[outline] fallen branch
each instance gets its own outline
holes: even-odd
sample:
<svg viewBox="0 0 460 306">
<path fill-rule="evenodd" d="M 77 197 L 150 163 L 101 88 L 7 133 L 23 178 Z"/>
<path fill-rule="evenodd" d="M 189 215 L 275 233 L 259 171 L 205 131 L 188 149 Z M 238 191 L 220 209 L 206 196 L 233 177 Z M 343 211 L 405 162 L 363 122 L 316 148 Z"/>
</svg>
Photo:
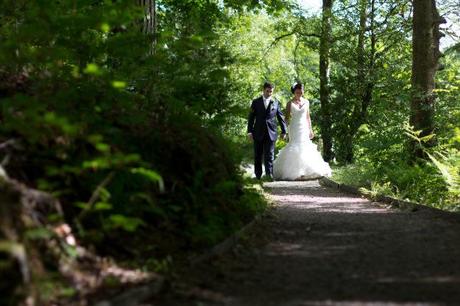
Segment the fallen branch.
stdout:
<svg viewBox="0 0 460 306">
<path fill-rule="evenodd" d="M 13 146 L 18 142 L 14 139 L 9 139 L 11 140 L 8 140 L 2 143 L 0 143 L 0 150 L 3 150 L 11 146 Z"/>
</svg>

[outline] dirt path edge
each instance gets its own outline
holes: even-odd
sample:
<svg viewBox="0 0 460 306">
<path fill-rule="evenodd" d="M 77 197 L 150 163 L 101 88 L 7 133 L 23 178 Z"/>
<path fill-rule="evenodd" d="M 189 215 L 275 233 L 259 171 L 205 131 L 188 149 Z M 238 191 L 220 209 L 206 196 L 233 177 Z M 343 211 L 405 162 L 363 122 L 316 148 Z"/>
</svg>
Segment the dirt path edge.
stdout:
<svg viewBox="0 0 460 306">
<path fill-rule="evenodd" d="M 336 189 L 345 192 L 361 196 L 373 201 L 384 203 L 389 205 L 393 208 L 408 211 L 430 211 L 437 214 L 446 215 L 454 215 L 458 216 L 460 213 L 456 212 L 447 211 L 432 207 L 426 205 L 398 199 L 382 194 L 372 195 L 368 193 L 362 191 L 361 188 L 337 182 L 329 178 L 323 178 L 319 179 L 319 184 L 322 186 Z"/>
</svg>

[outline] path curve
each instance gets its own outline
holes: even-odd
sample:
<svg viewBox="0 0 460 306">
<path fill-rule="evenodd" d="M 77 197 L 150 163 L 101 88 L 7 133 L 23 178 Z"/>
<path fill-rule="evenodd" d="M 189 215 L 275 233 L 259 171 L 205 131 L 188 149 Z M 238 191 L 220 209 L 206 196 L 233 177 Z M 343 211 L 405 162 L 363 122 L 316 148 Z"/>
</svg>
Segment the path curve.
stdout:
<svg viewBox="0 0 460 306">
<path fill-rule="evenodd" d="M 191 273 L 191 277 L 175 288 L 173 296 L 153 305 L 202 305 L 274 306 L 337 305 L 460 305 L 460 215 L 426 210 L 410 212 L 387 208 L 382 204 L 376 203 L 332 189 L 320 186 L 317 181 L 304 182 L 276 182 L 263 184 L 276 204 L 272 216 L 264 219 L 254 234 L 230 254 L 199 267 Z"/>
</svg>

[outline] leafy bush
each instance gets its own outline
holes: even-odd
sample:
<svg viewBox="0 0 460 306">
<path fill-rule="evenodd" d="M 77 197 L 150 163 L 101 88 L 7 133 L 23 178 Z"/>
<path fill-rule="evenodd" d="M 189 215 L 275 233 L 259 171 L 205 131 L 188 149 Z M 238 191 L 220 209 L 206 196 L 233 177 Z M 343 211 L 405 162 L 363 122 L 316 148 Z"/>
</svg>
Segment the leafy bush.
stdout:
<svg viewBox="0 0 460 306">
<path fill-rule="evenodd" d="M 117 256 L 139 254 L 143 256 L 166 255 L 174 250 L 207 246 L 219 240 L 253 216 L 262 206 L 263 200 L 245 188 L 237 167 L 239 161 L 221 136 L 222 128 L 240 111 L 229 99 L 231 86 L 226 65 L 233 62 L 224 46 L 217 44 L 218 37 L 209 26 L 221 19 L 223 11 L 214 3 L 207 3 L 203 7 L 177 2 L 159 6 L 159 15 L 164 15 L 158 27 L 155 52 L 151 50 L 153 37 L 142 33 L 137 25 L 143 18 L 144 11 L 132 2 L 120 1 L 34 2 L 20 3 L 7 0 L 0 5 L 2 43 L 0 47 L 0 93 L 2 98 L 0 142 L 10 141 L 6 170 L 11 176 L 32 186 L 52 193 L 63 202 L 66 220 L 77 227 L 80 238 L 97 246 L 102 252 Z"/>
<path fill-rule="evenodd" d="M 454 148 L 444 149 L 439 146 L 431 149 L 427 153 L 431 160 L 420 160 L 415 164 L 409 164 L 404 155 L 398 155 L 396 150 L 391 146 L 379 150 L 372 154 L 365 155 L 356 164 L 340 167 L 334 171 L 334 178 L 340 182 L 360 187 L 368 188 L 373 193 L 379 193 L 393 196 L 397 198 L 425 204 L 442 209 L 453 210 L 459 210 L 459 179 L 460 171 L 458 150 Z M 409 135 L 414 139 L 418 139 L 416 133 L 410 131 Z M 450 145 L 455 144 L 457 138 L 453 138 Z"/>
</svg>

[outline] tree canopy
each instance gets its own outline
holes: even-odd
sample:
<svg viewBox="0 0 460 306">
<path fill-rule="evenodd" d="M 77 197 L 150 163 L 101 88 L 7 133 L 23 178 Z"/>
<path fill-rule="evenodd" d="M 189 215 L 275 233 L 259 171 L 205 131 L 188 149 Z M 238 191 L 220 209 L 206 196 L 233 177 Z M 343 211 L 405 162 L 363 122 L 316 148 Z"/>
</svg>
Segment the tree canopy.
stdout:
<svg viewBox="0 0 460 306">
<path fill-rule="evenodd" d="M 31 240 L 26 233 L 68 223 L 81 244 L 93 246 L 97 253 L 152 269 L 182 253 L 200 250 L 223 239 L 265 208 L 267 204 L 252 182 L 243 176 L 240 165 L 251 160 L 251 144 L 245 139 L 245 127 L 250 101 L 260 94 L 263 81 L 271 81 L 276 85 L 275 94 L 284 105 L 291 99 L 290 85 L 295 81 L 303 81 L 310 103 L 315 139 L 324 156 L 334 167 L 335 179 L 366 188 L 371 192 L 388 194 L 444 209 L 458 210 L 460 195 L 460 96 L 460 60 L 458 38 L 458 12 L 453 1 L 423 0 L 425 7 L 415 7 L 412 0 L 324 0 L 322 13 L 307 12 L 296 0 L 267 0 L 110 1 L 104 0 L 46 1 L 5 0 L 0 3 L 0 129 L 1 193 L 13 188 L 16 196 L 26 194 L 19 186 L 51 195 L 62 207 L 39 212 L 41 217 L 30 223 L 9 224 L 10 218 L 23 220 L 11 206 L 0 211 L 0 240 L 14 243 L 0 246 L 0 272 L 17 271 L 14 246 L 21 245 L 41 263 L 30 270 L 34 290 L 17 291 L 23 280 L 0 285 L 1 302 L 11 305 L 31 293 L 40 306 L 66 296 L 64 288 L 43 294 L 38 284 L 45 278 L 50 283 L 57 281 L 43 271 L 59 271 L 59 261 L 48 262 L 38 255 L 42 247 L 54 234 L 40 234 Z M 426 72 L 427 57 L 413 50 L 425 51 L 433 44 L 413 46 L 419 32 L 430 26 L 413 22 L 421 10 L 435 19 L 441 30 L 430 32 L 432 38 L 441 39 L 442 58 L 434 49 L 429 76 L 433 86 L 422 92 L 413 78 L 417 71 Z M 449 35 L 450 45 L 444 48 L 441 32 Z M 443 27 L 441 17 L 448 17 L 449 25 Z M 428 94 L 429 100 L 415 100 Z M 277 149 L 286 143 L 278 141 Z M 18 213 L 27 215 L 28 209 Z"/>
</svg>

